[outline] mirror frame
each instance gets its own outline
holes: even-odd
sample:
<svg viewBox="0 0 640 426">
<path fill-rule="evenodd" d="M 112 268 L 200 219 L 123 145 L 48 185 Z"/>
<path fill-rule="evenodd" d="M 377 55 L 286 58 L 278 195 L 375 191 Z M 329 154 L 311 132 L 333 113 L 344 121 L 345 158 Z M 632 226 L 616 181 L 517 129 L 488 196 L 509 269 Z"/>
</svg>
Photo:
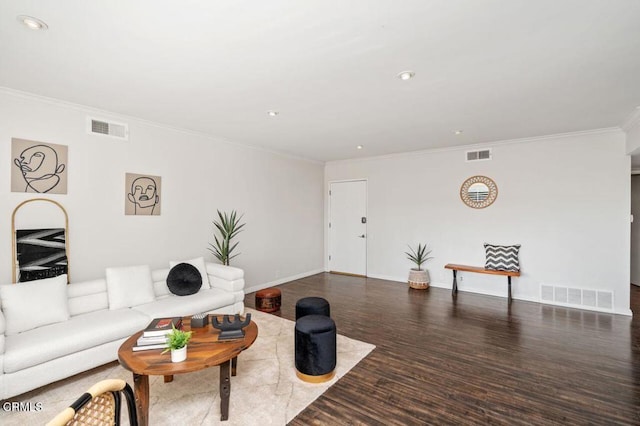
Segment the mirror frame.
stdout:
<svg viewBox="0 0 640 426">
<path fill-rule="evenodd" d="M 468 206 L 472 208 L 479 209 L 485 208 L 491 205 L 496 200 L 498 193 L 498 188 L 495 182 L 490 178 L 485 176 L 477 175 L 465 180 L 461 186 L 460 191 L 460 196 L 463 202 Z M 470 198 L 468 191 L 471 185 L 478 183 L 484 184 L 488 187 L 489 193 L 486 199 L 481 201 L 475 201 Z"/>
<path fill-rule="evenodd" d="M 29 203 L 36 202 L 46 202 L 51 203 L 58 207 L 62 212 L 64 216 L 65 244 L 65 249 L 67 256 L 67 283 L 70 283 L 70 263 L 69 256 L 70 258 L 69 245 L 69 221 L 66 209 L 58 202 L 47 198 L 32 198 L 24 201 L 18 204 L 13 211 L 11 218 L 12 246 L 12 283 L 17 284 L 18 273 L 19 267 L 17 257 L 16 221 L 16 216 L 20 208 Z"/>
</svg>

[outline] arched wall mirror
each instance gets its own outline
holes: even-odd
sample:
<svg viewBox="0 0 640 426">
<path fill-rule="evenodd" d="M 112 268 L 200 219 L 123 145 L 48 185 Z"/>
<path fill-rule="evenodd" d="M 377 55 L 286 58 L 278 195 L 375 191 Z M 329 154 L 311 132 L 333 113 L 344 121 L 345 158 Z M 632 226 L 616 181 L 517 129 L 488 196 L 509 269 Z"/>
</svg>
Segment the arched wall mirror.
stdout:
<svg viewBox="0 0 640 426">
<path fill-rule="evenodd" d="M 485 208 L 492 204 L 496 200 L 498 192 L 497 186 L 493 180 L 485 176 L 473 176 L 464 181 L 460 190 L 460 196 L 462 200 L 467 206 L 478 209 Z"/>
<path fill-rule="evenodd" d="M 68 257 L 69 249 L 68 218 L 67 212 L 61 204 L 53 200 L 42 198 L 35 198 L 19 203 L 12 213 L 12 279 L 14 283 L 23 282 L 66 274 L 69 283 L 70 277 Z"/>
</svg>

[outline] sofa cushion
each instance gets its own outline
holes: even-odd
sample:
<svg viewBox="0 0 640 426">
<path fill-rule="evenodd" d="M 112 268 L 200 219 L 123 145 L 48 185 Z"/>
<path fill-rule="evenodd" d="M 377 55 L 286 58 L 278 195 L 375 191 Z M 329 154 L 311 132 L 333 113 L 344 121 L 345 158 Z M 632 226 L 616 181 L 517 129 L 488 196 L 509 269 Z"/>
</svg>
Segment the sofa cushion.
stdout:
<svg viewBox="0 0 640 426">
<path fill-rule="evenodd" d="M 244 290 L 245 283 L 244 279 L 238 279 L 231 281 L 211 276 L 211 283 L 213 288 L 219 288 L 231 292 L 235 292 Z"/>
<path fill-rule="evenodd" d="M 241 279 L 243 279 L 244 275 L 244 270 L 242 269 L 229 266 L 211 263 L 206 263 L 206 269 L 208 273 L 214 276 L 230 281 Z"/>
<path fill-rule="evenodd" d="M 218 289 L 200 290 L 198 293 L 186 296 L 179 296 L 171 295 L 151 303 L 133 307 L 133 310 L 139 311 L 152 318 L 171 316 L 185 316 L 210 311 L 234 303 L 234 294 Z"/>
<path fill-rule="evenodd" d="M 168 288 L 166 280 L 170 271 L 170 268 L 162 268 L 164 269 L 152 270 L 152 276 L 154 292 L 156 296 L 156 298 L 164 296 L 171 294 Z"/>
<path fill-rule="evenodd" d="M 6 350 L 4 356 L 4 373 L 11 373 L 80 351 L 127 337 L 145 327 L 149 321 L 148 317 L 136 311 L 129 309 L 123 309 L 116 311 L 106 309 L 72 317 L 68 321 L 44 326 L 18 335 L 6 336 Z"/>
<path fill-rule="evenodd" d="M 69 318 L 69 312 L 67 298 L 67 274 L 55 277 L 16 284 L 0 285 L 0 297 L 6 322 L 5 335 L 11 335 L 19 333 L 49 324 L 65 321 Z"/>
<path fill-rule="evenodd" d="M 167 278 L 167 285 L 171 293 L 172 293 L 178 296 L 184 296 L 194 294 L 198 292 L 202 285 L 202 277 L 197 268 L 190 264 L 186 263 L 179 263 L 172 268 Z"/>
<path fill-rule="evenodd" d="M 109 305 L 107 293 L 107 289 L 106 280 L 103 278 L 94 280 L 72 283 L 68 284 L 67 288 L 69 311 L 70 315 L 73 316 L 97 310 L 108 309 Z"/>
<path fill-rule="evenodd" d="M 202 257 L 181 261 L 170 261 L 170 269 L 180 263 L 187 263 L 192 265 L 197 268 L 201 275 L 202 279 L 202 288 L 206 289 L 211 287 L 210 285 L 207 273 L 205 262 L 203 257 Z"/>
<path fill-rule="evenodd" d="M 111 268 L 106 268 L 106 278 L 108 293 L 109 309 L 114 310 L 152 302 L 155 298 L 150 269 L 148 265 Z"/>
</svg>

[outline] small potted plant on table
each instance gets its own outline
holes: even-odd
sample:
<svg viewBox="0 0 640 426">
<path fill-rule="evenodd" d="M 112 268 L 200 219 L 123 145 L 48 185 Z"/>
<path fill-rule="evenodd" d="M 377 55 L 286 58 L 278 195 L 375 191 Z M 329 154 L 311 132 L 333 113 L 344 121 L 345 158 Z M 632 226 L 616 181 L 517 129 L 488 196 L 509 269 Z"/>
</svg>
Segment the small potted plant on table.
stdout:
<svg viewBox="0 0 640 426">
<path fill-rule="evenodd" d="M 185 360 L 187 356 L 187 344 L 192 336 L 192 331 L 184 331 L 176 328 L 172 324 L 172 331 L 167 334 L 167 348 L 161 353 L 166 353 L 167 351 L 171 351 L 171 358 L 172 362 L 180 362 Z"/>
<path fill-rule="evenodd" d="M 428 256 L 431 252 L 431 250 L 427 250 L 427 244 L 419 244 L 416 250 L 409 246 L 410 252 L 406 252 L 408 259 L 415 263 L 417 267 L 410 270 L 408 281 L 409 287 L 416 289 L 427 289 L 429 286 L 429 274 L 427 270 L 421 268 L 422 264 L 433 258 Z"/>
</svg>

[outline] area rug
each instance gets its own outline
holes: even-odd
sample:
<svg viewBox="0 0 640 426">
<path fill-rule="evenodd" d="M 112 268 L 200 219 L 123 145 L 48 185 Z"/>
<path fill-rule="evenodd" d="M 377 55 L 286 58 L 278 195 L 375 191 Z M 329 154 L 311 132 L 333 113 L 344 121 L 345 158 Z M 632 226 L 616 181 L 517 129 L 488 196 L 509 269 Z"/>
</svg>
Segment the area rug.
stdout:
<svg viewBox="0 0 640 426">
<path fill-rule="evenodd" d="M 339 335 L 337 337 L 337 359 L 336 376 L 330 381 L 320 384 L 310 384 L 301 381 L 296 377 L 294 363 L 294 322 L 247 308 L 258 326 L 259 336 L 252 346 L 238 357 L 238 373 L 231 381 L 229 421 L 220 422 L 219 367 L 211 368 L 195 373 L 176 375 L 172 383 L 164 383 L 161 376 L 150 376 L 150 425 L 248 425 L 285 425 L 372 351 L 376 346 Z M 106 378 L 122 378 L 133 386 L 132 374 L 115 362 L 8 400 L 29 403 L 35 407 L 41 402 L 41 411 L 19 412 L 0 410 L 0 422 L 3 426 L 42 425 L 55 416 L 88 389 L 93 384 Z M 122 415 L 123 423 L 128 424 L 125 407 Z"/>
</svg>

